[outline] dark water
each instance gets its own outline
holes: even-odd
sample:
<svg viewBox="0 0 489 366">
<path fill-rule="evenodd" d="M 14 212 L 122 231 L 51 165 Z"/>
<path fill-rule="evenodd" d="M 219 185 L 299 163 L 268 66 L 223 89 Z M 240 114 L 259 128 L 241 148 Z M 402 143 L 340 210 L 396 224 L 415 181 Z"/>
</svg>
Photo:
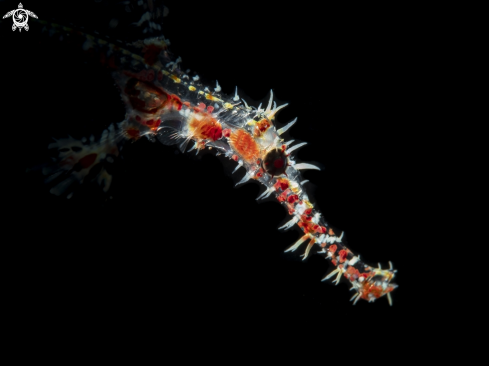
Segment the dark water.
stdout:
<svg viewBox="0 0 489 366">
<path fill-rule="evenodd" d="M 167 306 L 190 311 L 207 307 L 229 313 L 282 314 L 295 307 L 299 314 L 307 309 L 351 311 L 350 293 L 346 284 L 336 286 L 319 282 L 331 270 L 326 261 L 314 255 L 302 263 L 298 254 L 282 254 L 299 236 L 298 230 L 285 233 L 277 231 L 288 215 L 277 202 L 258 203 L 255 200 L 263 188 L 251 183 L 234 189 L 234 183 L 244 173 L 239 171 L 232 177 L 225 172 L 225 165 L 210 153 L 197 157 L 177 154 L 174 148 L 142 141 L 125 148 L 124 161 L 114 179 L 111 201 L 103 202 L 93 190 L 67 201 L 50 196 L 38 175 L 23 172 L 47 159 L 46 147 L 52 137 L 97 135 L 108 125 L 124 118 L 124 108 L 109 73 L 95 64 L 86 63 L 80 50 L 42 35 L 39 23 L 29 22 L 31 29 L 27 32 L 11 32 L 11 21 L 5 20 L 0 25 L 3 70 L 4 179 L 8 187 L 3 191 L 7 209 L 7 259 L 12 292 L 30 294 L 26 301 L 47 302 L 58 297 L 68 306 L 85 301 L 87 308 L 101 302 L 110 308 L 119 303 L 147 304 L 147 308 Z M 227 12 L 214 4 L 194 5 L 188 10 L 183 3 L 169 4 L 170 14 L 165 25 L 175 55 L 182 55 L 184 67 L 197 71 L 201 77 L 213 83 L 216 78 L 225 92 L 233 93 L 236 84 L 255 106 L 267 98 L 272 87 L 278 101 L 291 103 L 277 117 L 279 126 L 298 116 L 298 123 L 289 132 L 294 140 L 311 143 L 298 152 L 298 161 L 315 162 L 325 169 L 303 173 L 311 182 L 312 197 L 329 223 L 344 232 L 352 252 L 359 253 L 370 265 L 391 260 L 400 272 L 393 310 L 389 310 L 385 299 L 374 304 L 358 303 L 355 309 L 400 311 L 417 234 L 416 214 L 411 214 L 419 183 L 416 163 L 412 159 L 417 147 L 413 137 L 421 127 L 412 114 L 412 108 L 421 102 L 413 91 L 416 69 L 415 41 L 403 25 L 376 15 L 375 9 L 330 9 L 331 13 L 318 13 L 312 5 L 291 9 L 268 9 L 260 3 Z M 53 16 L 117 35 L 118 30 L 106 26 L 113 14 L 98 4 L 73 2 L 68 8 L 57 4 L 23 3 L 41 18 Z M 15 2 L 0 2 L 3 8 L 16 8 Z"/>
</svg>

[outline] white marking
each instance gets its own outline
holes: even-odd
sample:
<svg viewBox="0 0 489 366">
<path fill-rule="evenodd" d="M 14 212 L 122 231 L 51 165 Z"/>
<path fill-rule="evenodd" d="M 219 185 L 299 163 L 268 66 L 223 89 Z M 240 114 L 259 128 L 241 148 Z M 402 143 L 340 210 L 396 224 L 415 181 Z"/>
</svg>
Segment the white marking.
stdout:
<svg viewBox="0 0 489 366">
<path fill-rule="evenodd" d="M 336 282 L 336 286 L 338 284 L 341 278 L 341 276 L 343 272 L 343 270 L 339 268 L 337 268 L 334 270 L 324 278 L 321 280 L 324 281 L 330 278 L 335 274 L 338 273 L 334 281 L 333 279 L 333 283 Z"/>
<path fill-rule="evenodd" d="M 274 188 L 272 187 L 270 187 L 266 189 L 260 196 L 255 199 L 257 200 L 266 198 L 273 192 Z"/>
<path fill-rule="evenodd" d="M 291 140 L 289 141 L 284 143 L 284 145 L 288 146 L 288 145 L 292 144 L 295 140 Z"/>
<path fill-rule="evenodd" d="M 354 256 L 348 263 L 349 265 L 353 265 L 357 263 L 359 259 L 359 256 Z"/>
<path fill-rule="evenodd" d="M 285 126 L 278 130 L 277 131 L 278 135 L 280 135 L 287 131 L 291 126 L 292 128 L 292 125 L 296 123 L 297 119 L 296 117 L 294 120 L 290 122 Z"/>
<path fill-rule="evenodd" d="M 295 216 L 297 217 L 294 217 L 285 224 L 277 229 L 281 230 L 279 229 L 284 229 L 286 230 L 290 228 L 296 224 L 299 220 L 299 217 Z"/>
<path fill-rule="evenodd" d="M 238 164 L 235 169 L 232 173 L 232 174 L 236 172 L 240 167 L 242 167 L 243 164 L 241 160 L 240 161 L 239 159 Z"/>
<path fill-rule="evenodd" d="M 269 115 L 271 111 L 271 107 L 273 99 L 273 90 L 270 90 L 270 97 L 268 105 L 265 111 L 265 114 Z"/>
<path fill-rule="evenodd" d="M 307 144 L 307 142 L 302 142 L 304 143 L 301 143 L 290 148 L 286 150 L 286 154 L 289 154 L 293 151 Z"/>
<path fill-rule="evenodd" d="M 307 235 L 302 236 L 297 242 L 286 250 L 284 251 L 287 252 L 292 251 L 292 252 L 296 250 L 303 242 L 309 239 L 310 239 L 309 235 L 305 234 Z"/>
<path fill-rule="evenodd" d="M 314 170 L 320 170 L 320 168 L 314 165 L 306 163 L 300 163 L 298 164 L 297 164 L 293 167 L 297 170 L 305 170 L 309 169 Z"/>
<path fill-rule="evenodd" d="M 250 179 L 251 177 L 252 176 L 248 173 L 246 173 L 242 180 L 237 183 L 236 186 L 238 186 L 240 184 L 244 183 Z"/>
<path fill-rule="evenodd" d="M 244 99 L 241 100 L 244 102 L 246 109 L 251 110 L 251 106 L 250 108 Z"/>
<path fill-rule="evenodd" d="M 285 104 L 278 107 L 276 107 L 276 103 L 275 102 L 274 108 L 268 116 L 268 118 L 272 119 L 279 110 L 289 105 L 288 104 L 288 103 Z"/>
</svg>

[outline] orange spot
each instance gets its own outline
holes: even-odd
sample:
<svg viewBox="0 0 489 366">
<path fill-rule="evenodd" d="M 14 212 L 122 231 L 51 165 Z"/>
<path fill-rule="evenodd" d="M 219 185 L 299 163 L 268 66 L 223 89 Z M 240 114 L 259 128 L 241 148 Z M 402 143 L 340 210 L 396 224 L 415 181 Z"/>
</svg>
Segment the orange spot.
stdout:
<svg viewBox="0 0 489 366">
<path fill-rule="evenodd" d="M 290 191 L 291 190 L 287 190 L 283 192 L 282 192 L 277 198 L 279 202 L 282 202 L 286 200 L 287 198 L 287 196 Z"/>
<path fill-rule="evenodd" d="M 124 90 L 124 92 L 129 98 L 131 105 L 134 109 L 144 113 L 153 114 L 162 108 L 168 103 L 170 98 L 166 92 L 156 87 L 150 83 L 132 78 L 127 81 Z"/>
<path fill-rule="evenodd" d="M 261 121 L 256 124 L 261 132 L 265 132 L 270 126 L 270 124 L 266 119 L 262 119 Z"/>
<path fill-rule="evenodd" d="M 170 103 L 169 108 L 170 110 L 174 108 L 178 110 L 179 112 L 181 109 L 183 104 L 181 100 L 177 95 L 173 94 L 170 97 L 168 102 Z"/>
<path fill-rule="evenodd" d="M 222 136 L 222 128 L 220 123 L 216 121 L 213 117 L 206 113 L 200 113 L 198 116 L 202 118 L 200 120 L 194 117 L 190 120 L 189 125 L 192 130 L 194 136 L 198 139 L 204 140 L 207 139 L 214 141 L 219 140 Z"/>
<path fill-rule="evenodd" d="M 182 80 L 175 75 L 172 74 L 171 73 L 170 78 L 176 82 L 176 83 L 180 83 L 181 81 Z"/>
<path fill-rule="evenodd" d="M 355 280 L 359 278 L 360 276 L 359 270 L 353 267 L 354 266 L 349 266 L 346 272 L 350 275 L 351 279 Z"/>
<path fill-rule="evenodd" d="M 214 101 L 219 101 L 219 98 L 215 97 L 212 95 L 208 93 L 205 94 L 206 99 Z"/>
<path fill-rule="evenodd" d="M 256 137 L 261 136 L 261 134 L 265 132 L 270 126 L 270 124 L 266 119 L 262 119 L 262 120 L 256 123 L 256 126 L 254 130 L 254 136 Z"/>
<path fill-rule="evenodd" d="M 245 131 L 239 129 L 236 133 L 232 133 L 230 137 L 230 143 L 234 150 L 238 152 L 242 156 L 245 161 L 250 162 L 256 160 L 260 153 L 259 148 L 257 144 L 251 135 Z"/>
<path fill-rule="evenodd" d="M 281 189 L 284 191 L 288 188 L 289 188 L 289 183 L 287 179 L 283 178 L 284 179 L 277 179 L 277 181 L 274 185 L 274 187 L 276 190 Z"/>
<path fill-rule="evenodd" d="M 140 133 L 138 129 L 132 128 L 128 128 L 126 131 L 127 136 L 132 139 L 139 139 L 140 137 Z"/>
</svg>

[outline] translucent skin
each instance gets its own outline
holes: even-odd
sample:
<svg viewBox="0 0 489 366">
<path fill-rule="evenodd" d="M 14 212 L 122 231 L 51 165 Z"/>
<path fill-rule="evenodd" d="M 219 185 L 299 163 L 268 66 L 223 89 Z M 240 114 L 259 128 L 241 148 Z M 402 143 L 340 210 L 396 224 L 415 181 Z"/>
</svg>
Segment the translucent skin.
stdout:
<svg viewBox="0 0 489 366">
<path fill-rule="evenodd" d="M 246 169 L 245 178 L 259 181 L 284 205 L 294 221 L 292 225 L 297 224 L 305 235 L 289 250 L 293 251 L 310 239 L 304 257 L 306 258 L 314 244 L 318 245 L 322 254 L 336 266 L 337 282 L 341 276 L 350 281 L 356 292 L 354 300 L 362 299 L 372 301 L 392 291 L 396 287 L 390 283 L 395 271 L 376 269 L 365 264 L 342 243 L 342 235 L 337 236 L 310 202 L 304 188 L 299 170 L 289 158 L 282 147 L 284 142 L 273 123 L 276 111 L 270 109 L 260 111 L 252 110 L 242 106 L 233 106 L 232 98 L 216 93 L 212 94 L 213 98 L 208 97 L 204 85 L 198 82 L 186 82 L 182 69 L 163 66 L 172 60 L 164 53 L 165 47 L 161 46 L 157 62 L 146 63 L 139 58 L 140 66 L 135 66 L 119 60 L 114 76 L 120 88 L 126 107 L 126 119 L 117 126 L 123 133 L 125 140 L 119 137 L 109 141 L 108 145 L 118 145 L 125 141 L 146 136 L 150 139 L 158 138 L 164 132 L 171 129 L 175 135 L 175 141 L 189 141 L 194 143 L 194 149 L 212 148 L 237 162 Z M 84 162 L 89 162 L 94 155 L 86 154 L 79 159 Z M 158 47 L 154 45 L 152 49 L 152 56 Z M 144 72 L 149 67 L 154 73 Z M 229 129 L 229 135 L 221 133 Z M 132 55 L 137 59 L 137 50 Z M 268 122 L 263 129 L 263 120 Z"/>
</svg>

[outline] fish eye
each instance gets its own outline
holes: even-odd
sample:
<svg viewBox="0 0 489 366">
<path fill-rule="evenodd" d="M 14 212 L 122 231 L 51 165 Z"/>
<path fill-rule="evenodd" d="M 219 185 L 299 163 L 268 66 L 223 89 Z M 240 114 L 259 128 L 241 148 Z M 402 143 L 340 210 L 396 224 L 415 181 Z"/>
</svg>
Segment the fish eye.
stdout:
<svg viewBox="0 0 489 366">
<path fill-rule="evenodd" d="M 276 148 L 269 151 L 265 156 L 262 163 L 262 168 L 269 174 L 273 176 L 277 176 L 285 173 L 288 165 L 288 161 L 286 153 L 281 149 Z"/>
</svg>

